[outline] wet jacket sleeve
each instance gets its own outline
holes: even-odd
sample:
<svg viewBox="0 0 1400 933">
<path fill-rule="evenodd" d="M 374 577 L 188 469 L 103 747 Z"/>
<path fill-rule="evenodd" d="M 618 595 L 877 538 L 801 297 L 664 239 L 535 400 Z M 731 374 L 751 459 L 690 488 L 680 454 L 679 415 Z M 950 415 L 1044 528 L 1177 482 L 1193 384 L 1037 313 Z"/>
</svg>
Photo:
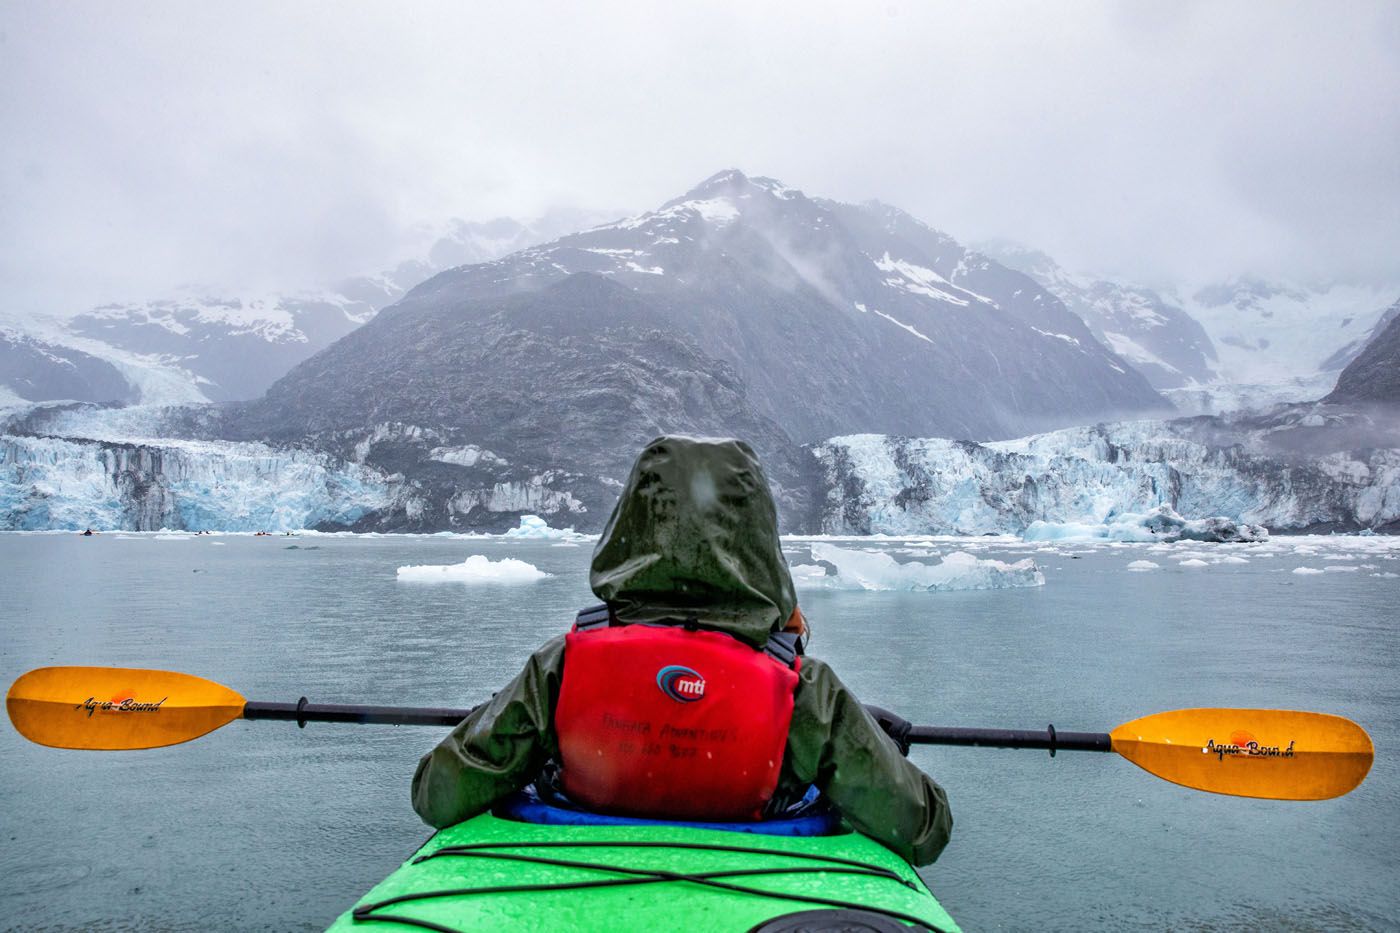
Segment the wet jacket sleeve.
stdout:
<svg viewBox="0 0 1400 933">
<path fill-rule="evenodd" d="M 825 664 L 814 658 L 803 658 L 781 783 L 790 786 L 817 785 L 856 829 L 882 843 L 916 866 L 933 862 L 947 844 L 953 823 L 945 791 L 900 753 L 853 694 Z"/>
<path fill-rule="evenodd" d="M 496 801 L 524 787 L 538 775 L 546 760 L 558 752 L 551 723 L 562 675 L 564 640 L 562 635 L 544 645 L 530 657 L 521 673 L 484 705 L 473 711 L 435 748 L 420 761 L 412 783 L 413 808 L 425 822 L 439 829 L 487 811 Z"/>
</svg>

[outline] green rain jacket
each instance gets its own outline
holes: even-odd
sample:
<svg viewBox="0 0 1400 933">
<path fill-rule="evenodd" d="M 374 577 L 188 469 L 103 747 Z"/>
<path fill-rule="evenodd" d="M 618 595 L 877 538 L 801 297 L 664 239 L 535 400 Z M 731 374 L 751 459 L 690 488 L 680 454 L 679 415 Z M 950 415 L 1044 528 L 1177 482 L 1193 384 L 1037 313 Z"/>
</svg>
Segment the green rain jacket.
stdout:
<svg viewBox="0 0 1400 933">
<path fill-rule="evenodd" d="M 665 436 L 650 443 L 639 457 L 592 557 L 591 588 L 625 622 L 692 619 L 759 647 L 790 618 L 797 600 L 778 538 L 776 507 L 752 448 L 740 441 Z M 854 827 L 918 866 L 934 861 L 948 841 L 952 820 L 945 792 L 905 757 L 828 665 L 807 655 L 802 662 L 775 805 L 796 801 L 814 783 Z M 559 750 L 552 723 L 563 672 L 564 635 L 537 649 L 516 679 L 470 715 L 419 763 L 412 785 L 413 807 L 426 823 L 442 828 L 474 816 L 533 781 Z"/>
</svg>

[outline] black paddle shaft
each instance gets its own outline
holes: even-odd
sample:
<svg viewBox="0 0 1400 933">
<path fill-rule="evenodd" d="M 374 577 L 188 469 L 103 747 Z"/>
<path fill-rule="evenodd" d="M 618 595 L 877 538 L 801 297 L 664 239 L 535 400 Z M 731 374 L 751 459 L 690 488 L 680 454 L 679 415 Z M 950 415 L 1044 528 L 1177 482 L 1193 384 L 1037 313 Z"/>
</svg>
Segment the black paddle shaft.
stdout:
<svg viewBox="0 0 1400 933">
<path fill-rule="evenodd" d="M 1053 755 L 1058 750 L 1108 752 L 1112 751 L 1111 738 L 1108 733 L 1058 732 L 1052 725 L 1043 730 L 1011 730 L 926 726 L 915 726 L 909 731 L 908 740 L 911 744 L 926 744 L 1012 748 L 1047 749 Z"/>
<path fill-rule="evenodd" d="M 325 722 L 363 724 L 415 725 L 454 727 L 470 714 L 471 709 L 323 704 L 311 704 L 304 696 L 297 703 L 245 702 L 243 718 L 250 720 L 270 720 L 295 722 L 304 727 L 307 722 Z"/>
<path fill-rule="evenodd" d="M 892 733 L 904 727 L 909 745 L 921 744 L 1041 749 L 1050 751 L 1052 755 L 1058 750 L 1107 752 L 1112 750 L 1110 736 L 1105 733 L 1057 732 L 1052 725 L 1043 730 L 1010 730 L 909 725 L 897 717 L 877 707 L 868 707 L 881 726 Z M 414 725 L 454 727 L 471 713 L 472 709 L 324 704 L 311 704 L 303 696 L 297 703 L 245 702 L 243 719 L 297 722 L 303 728 L 307 722 L 324 722 L 362 724 Z"/>
</svg>

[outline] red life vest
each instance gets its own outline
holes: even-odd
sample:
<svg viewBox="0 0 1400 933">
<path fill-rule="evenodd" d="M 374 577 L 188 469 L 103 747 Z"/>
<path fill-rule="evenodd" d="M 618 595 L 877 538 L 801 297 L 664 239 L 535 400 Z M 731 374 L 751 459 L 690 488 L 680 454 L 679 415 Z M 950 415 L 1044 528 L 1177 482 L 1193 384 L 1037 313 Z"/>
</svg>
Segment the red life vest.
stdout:
<svg viewBox="0 0 1400 933">
<path fill-rule="evenodd" d="M 757 820 L 776 789 L 792 713 L 800 657 L 787 664 L 724 633 L 667 626 L 635 624 L 583 629 L 577 625 L 566 638 L 562 683 L 554 720 L 560 748 L 560 783 L 567 796 L 599 812 L 646 817 L 714 821 Z"/>
</svg>

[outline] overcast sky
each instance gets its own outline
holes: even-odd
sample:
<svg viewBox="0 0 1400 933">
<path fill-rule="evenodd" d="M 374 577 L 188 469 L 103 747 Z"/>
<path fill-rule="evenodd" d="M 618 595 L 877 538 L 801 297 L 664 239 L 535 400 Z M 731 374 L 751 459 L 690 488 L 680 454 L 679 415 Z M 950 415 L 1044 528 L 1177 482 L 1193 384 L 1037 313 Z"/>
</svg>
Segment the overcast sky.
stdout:
<svg viewBox="0 0 1400 933">
<path fill-rule="evenodd" d="M 891 202 L 965 241 L 1001 234 L 1046 250 L 1067 267 L 1155 283 L 1200 282 L 1232 274 L 1400 282 L 1400 3 L 925 3 L 602 3 L 572 4 L 48 3 L 2 1 L 0 31 L 0 312 L 73 311 L 105 299 L 147 297 L 193 281 L 250 289 L 296 287 L 392 264 L 418 227 L 454 218 L 529 217 L 553 206 L 649 209 L 725 166 L 776 177 L 815 196 Z"/>
</svg>

